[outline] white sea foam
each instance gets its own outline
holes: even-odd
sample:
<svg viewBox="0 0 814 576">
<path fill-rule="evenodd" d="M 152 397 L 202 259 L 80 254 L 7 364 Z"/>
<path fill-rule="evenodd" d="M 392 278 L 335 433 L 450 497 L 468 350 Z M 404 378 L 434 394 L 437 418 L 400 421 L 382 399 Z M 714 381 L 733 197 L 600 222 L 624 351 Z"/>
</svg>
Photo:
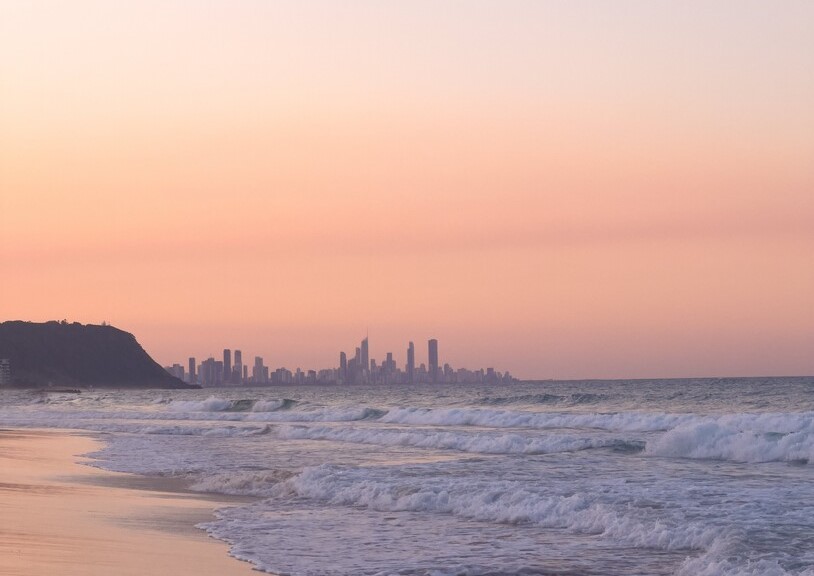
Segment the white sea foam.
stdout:
<svg viewBox="0 0 814 576">
<path fill-rule="evenodd" d="M 252 412 L 274 412 L 279 410 L 288 409 L 297 403 L 293 400 L 283 398 L 285 399 L 259 400 L 254 403 L 251 409 Z"/>
<path fill-rule="evenodd" d="M 417 408 L 395 408 L 382 415 L 381 422 L 418 425 L 453 426 L 473 426 L 503 428 L 526 428 L 543 429 L 566 428 L 593 428 L 614 431 L 645 432 L 667 430 L 687 421 L 694 419 L 695 415 L 685 414 L 630 412 L 610 413 L 531 412 L 481 409 L 439 409 Z"/>
<path fill-rule="evenodd" d="M 247 422 L 347 422 L 363 420 L 375 420 L 385 412 L 369 407 L 350 407 L 318 408 L 307 410 L 291 409 L 292 401 L 286 399 L 254 402 L 251 406 L 235 401 L 213 398 L 203 401 L 181 401 L 170 405 L 167 411 L 148 410 L 144 411 L 130 410 L 115 411 L 68 409 L 21 412 L 17 411 L 4 413 L 0 409 L 0 422 L 8 422 L 36 423 L 45 427 L 57 427 L 65 421 L 84 422 L 104 420 L 130 420 L 212 422 Z M 203 409 L 208 406 L 210 411 Z"/>
<path fill-rule="evenodd" d="M 386 411 L 364 406 L 320 408 L 305 410 L 292 410 L 298 402 L 287 398 L 264 400 L 255 400 L 251 399 L 231 400 L 212 396 L 203 401 L 172 401 L 167 408 L 168 412 L 136 413 L 133 417 L 157 419 L 212 420 L 286 422 L 337 422 L 372 419 L 382 416 Z"/>
<path fill-rule="evenodd" d="M 527 436 L 511 433 L 475 433 L 426 429 L 411 429 L 335 427 L 317 426 L 289 426 L 276 427 L 275 432 L 276 437 L 290 440 L 295 439 L 324 440 L 390 446 L 408 446 L 429 449 L 452 450 L 488 454 L 545 454 L 557 452 L 569 452 L 593 448 L 630 447 L 623 439 L 588 437 L 564 434 L 547 434 L 543 436 Z"/>
<path fill-rule="evenodd" d="M 662 435 L 647 442 L 645 454 L 655 456 L 726 460 L 740 462 L 762 462 L 781 461 L 803 463 L 814 462 L 814 421 L 810 420 L 801 428 L 789 431 L 789 421 L 779 419 L 776 423 L 780 431 L 766 431 L 766 422 L 756 419 L 728 418 L 712 419 L 684 424 L 666 432 Z"/>
<path fill-rule="evenodd" d="M 236 412 L 273 412 L 288 409 L 295 405 L 296 401 L 284 398 L 260 400 L 250 399 L 224 399 L 213 395 L 203 401 L 195 400 L 177 400 L 169 402 L 166 409 L 172 413 L 203 413 L 231 411 Z"/>
<path fill-rule="evenodd" d="M 702 549 L 711 545 L 720 532 L 694 523 L 670 524 L 636 518 L 624 505 L 615 507 L 600 501 L 596 494 L 547 495 L 519 486 L 515 483 L 496 480 L 485 485 L 473 485 L 467 482 L 450 481 L 432 484 L 395 485 L 370 478 L 354 476 L 334 467 L 325 465 L 306 469 L 296 476 L 264 486 L 257 495 L 283 497 L 305 497 L 325 501 L 333 505 L 362 506 L 379 511 L 397 512 L 402 511 L 449 514 L 475 520 L 508 524 L 532 524 L 548 528 L 563 528 L 575 533 L 594 534 L 632 545 L 653 547 L 665 550 Z"/>
<path fill-rule="evenodd" d="M 651 412 L 587 413 L 540 413 L 497 410 L 457 409 L 395 408 L 387 411 L 365 406 L 298 409 L 290 399 L 271 399 L 259 401 L 232 400 L 211 396 L 204 400 L 178 400 L 144 410 L 89 410 L 70 404 L 40 408 L 32 404 L 25 410 L 0 410 L 0 424 L 87 429 L 99 431 L 156 434 L 205 434 L 240 435 L 251 434 L 246 427 L 252 424 L 297 423 L 310 424 L 368 421 L 402 425 L 406 428 L 345 427 L 315 426 L 310 428 L 281 426 L 278 435 L 290 439 L 313 439 L 494 454 L 539 454 L 599 448 L 611 448 L 634 452 L 644 447 L 644 456 L 756 462 L 784 461 L 802 464 L 814 462 L 814 412 L 786 413 L 738 413 L 712 416 Z M 623 438 L 566 432 L 562 430 L 598 430 L 623 434 Z M 473 427 L 473 433 L 444 429 L 448 427 Z M 555 430 L 559 432 L 534 435 L 528 430 Z M 199 422 L 198 426 L 183 425 L 179 422 Z M 233 427 L 218 425 L 227 422 L 235 423 Z M 141 426 L 137 421 L 152 421 Z"/>
<path fill-rule="evenodd" d="M 232 406 L 235 401 L 211 396 L 205 400 L 176 400 L 169 403 L 167 407 L 169 411 L 176 412 L 215 412 L 227 410 Z"/>
<path fill-rule="evenodd" d="M 688 557 L 677 570 L 676 576 L 814 576 L 814 566 L 806 568 L 788 569 L 781 564 L 777 558 L 760 558 L 744 561 L 743 558 L 748 555 L 749 550 L 738 550 L 744 547 L 733 538 L 719 537 L 700 555 L 695 557 Z"/>
<path fill-rule="evenodd" d="M 191 489 L 202 492 L 249 496 L 268 496 L 272 494 L 273 487 L 277 484 L 290 478 L 294 474 L 286 470 L 267 470 L 265 471 L 255 471 L 220 473 L 205 475 L 191 485 Z"/>
<path fill-rule="evenodd" d="M 304 411 L 266 412 L 268 413 L 251 414 L 246 418 L 250 421 L 279 422 L 348 422 L 364 420 L 374 420 L 380 417 L 384 412 L 378 409 L 363 407 L 322 408 Z"/>
</svg>

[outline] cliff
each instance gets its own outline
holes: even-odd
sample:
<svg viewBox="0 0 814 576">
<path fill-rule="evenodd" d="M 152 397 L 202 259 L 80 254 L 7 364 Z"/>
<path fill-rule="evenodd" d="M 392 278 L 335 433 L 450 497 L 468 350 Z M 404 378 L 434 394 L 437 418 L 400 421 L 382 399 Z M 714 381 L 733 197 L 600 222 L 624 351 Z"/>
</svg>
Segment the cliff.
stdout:
<svg viewBox="0 0 814 576">
<path fill-rule="evenodd" d="M 77 323 L 55 322 L 37 323 L 18 321 L 0 322 L 0 358 L 9 358 L 11 371 L 11 385 L 17 387 L 70 386 L 88 386 L 114 388 L 183 388 L 194 387 L 169 374 L 144 351 L 133 335 L 108 325 L 84 325 Z"/>
</svg>

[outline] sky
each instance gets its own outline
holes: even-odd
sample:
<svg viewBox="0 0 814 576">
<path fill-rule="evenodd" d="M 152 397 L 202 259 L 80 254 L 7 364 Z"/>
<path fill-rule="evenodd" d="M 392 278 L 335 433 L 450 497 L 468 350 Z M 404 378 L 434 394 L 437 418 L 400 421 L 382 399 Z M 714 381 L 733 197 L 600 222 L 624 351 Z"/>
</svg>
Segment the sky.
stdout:
<svg viewBox="0 0 814 576">
<path fill-rule="evenodd" d="M 144 348 L 162 365 L 219 354 L 227 347 L 289 369 L 331 367 L 369 332 L 372 358 L 390 352 L 403 365 L 408 340 L 416 341 L 418 362 L 426 362 L 426 339 L 438 338 L 441 363 L 508 370 L 521 378 L 624 378 L 814 374 L 814 2 L 802 1 L 402 1 L 7 0 L 0 3 L 0 320 L 107 322 L 134 333 Z"/>
</svg>

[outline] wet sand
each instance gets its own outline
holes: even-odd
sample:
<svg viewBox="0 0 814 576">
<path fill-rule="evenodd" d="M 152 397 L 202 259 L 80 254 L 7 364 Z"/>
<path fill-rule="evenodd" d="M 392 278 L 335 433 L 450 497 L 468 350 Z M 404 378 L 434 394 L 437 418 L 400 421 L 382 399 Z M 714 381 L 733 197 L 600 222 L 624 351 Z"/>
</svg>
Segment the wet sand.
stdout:
<svg viewBox="0 0 814 576">
<path fill-rule="evenodd" d="M 171 479 L 154 479 L 108 472 L 82 465 L 79 455 L 100 449 L 101 442 L 73 432 L 20 430 L 0 430 L 0 574 L 7 576 L 50 576 L 57 574 L 72 576 L 144 576 L 234 576 L 257 574 L 249 564 L 229 557 L 227 545 L 211 538 L 193 525 L 212 519 L 212 511 L 231 502 L 185 491 L 182 484 Z"/>
</svg>

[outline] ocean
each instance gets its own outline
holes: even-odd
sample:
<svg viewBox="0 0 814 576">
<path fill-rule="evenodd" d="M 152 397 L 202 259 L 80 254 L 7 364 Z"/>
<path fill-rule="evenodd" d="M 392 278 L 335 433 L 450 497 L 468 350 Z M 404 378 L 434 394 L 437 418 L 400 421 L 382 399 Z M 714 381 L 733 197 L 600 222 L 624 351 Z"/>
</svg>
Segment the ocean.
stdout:
<svg viewBox="0 0 814 576">
<path fill-rule="evenodd" d="M 72 429 L 98 433 L 106 447 L 91 455 L 95 466 L 116 471 L 186 478 L 195 491 L 252 496 L 217 512 L 216 518 L 199 527 L 230 545 L 232 554 L 266 571 L 294 576 L 345 575 L 495 576 L 500 575 L 803 575 L 814 576 L 814 378 L 736 378 L 615 381 L 524 382 L 511 384 L 368 387 L 283 387 L 170 391 L 95 391 L 74 395 L 0 391 L 0 426 Z"/>
</svg>

